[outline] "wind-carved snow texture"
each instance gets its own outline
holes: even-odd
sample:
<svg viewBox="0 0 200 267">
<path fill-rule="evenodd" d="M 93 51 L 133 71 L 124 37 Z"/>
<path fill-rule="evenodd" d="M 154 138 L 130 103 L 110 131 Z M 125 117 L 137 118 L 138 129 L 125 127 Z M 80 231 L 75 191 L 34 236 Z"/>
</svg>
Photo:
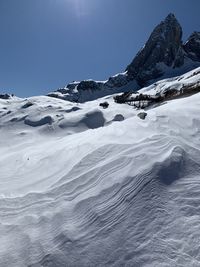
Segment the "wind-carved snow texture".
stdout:
<svg viewBox="0 0 200 267">
<path fill-rule="evenodd" d="M 147 110 L 147 117 L 142 121 L 137 115 L 140 111 L 134 109 L 130 106 L 117 104 L 109 97 L 82 104 L 74 104 L 62 100 L 46 97 L 33 97 L 26 100 L 13 97 L 7 100 L 0 100 L 0 253 L 0 267 L 33 267 L 46 266 L 50 267 L 74 266 L 78 267 L 103 266 L 200 266 L 199 242 L 200 238 L 200 182 L 199 178 L 200 168 L 200 122 L 199 111 L 200 93 L 189 97 L 174 100 L 152 109 Z M 110 106 L 106 109 L 99 108 L 99 103 L 106 100 Z M 116 120 L 116 115 L 121 115 L 125 120 Z M 35 123 L 27 125 L 27 121 Z"/>
</svg>

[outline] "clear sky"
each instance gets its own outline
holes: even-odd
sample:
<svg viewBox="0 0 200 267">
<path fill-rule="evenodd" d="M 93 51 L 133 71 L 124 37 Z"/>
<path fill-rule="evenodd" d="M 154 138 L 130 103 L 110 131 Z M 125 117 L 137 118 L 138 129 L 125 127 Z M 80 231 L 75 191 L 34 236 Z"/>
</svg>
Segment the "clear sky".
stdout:
<svg viewBox="0 0 200 267">
<path fill-rule="evenodd" d="M 200 6 L 200 0 L 0 0 L 0 92 L 12 92 L 19 96 L 27 96 L 43 94 L 61 87 L 74 80 L 92 79 L 103 80 L 114 74 L 124 71 L 126 67 L 146 41 L 154 27 L 172 11 L 176 16 L 183 28 L 185 40 L 193 31 L 200 31 L 200 20 L 199 16 Z"/>
</svg>

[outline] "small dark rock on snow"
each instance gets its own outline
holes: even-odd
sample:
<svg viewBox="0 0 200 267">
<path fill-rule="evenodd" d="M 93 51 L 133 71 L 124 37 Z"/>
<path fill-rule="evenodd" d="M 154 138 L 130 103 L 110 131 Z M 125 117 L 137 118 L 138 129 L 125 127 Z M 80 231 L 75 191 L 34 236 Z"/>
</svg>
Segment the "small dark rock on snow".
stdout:
<svg viewBox="0 0 200 267">
<path fill-rule="evenodd" d="M 29 101 L 25 103 L 22 107 L 23 109 L 24 107 L 24 109 L 29 107 L 33 105 L 33 103 Z"/>
<path fill-rule="evenodd" d="M 123 121 L 124 120 L 124 116 L 121 114 L 116 114 L 114 118 L 113 117 L 113 121 Z"/>
<path fill-rule="evenodd" d="M 141 112 L 137 114 L 138 117 L 143 120 L 146 118 L 147 114 L 146 112 Z"/>
<path fill-rule="evenodd" d="M 103 109 L 108 108 L 109 104 L 108 102 L 103 102 L 98 105 L 102 107 L 105 108 Z"/>
</svg>

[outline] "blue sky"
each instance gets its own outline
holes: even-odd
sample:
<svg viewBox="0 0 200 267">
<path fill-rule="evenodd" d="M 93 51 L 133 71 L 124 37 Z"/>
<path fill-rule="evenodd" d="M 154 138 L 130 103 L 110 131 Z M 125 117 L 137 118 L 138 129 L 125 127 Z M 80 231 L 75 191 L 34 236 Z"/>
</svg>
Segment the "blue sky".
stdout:
<svg viewBox="0 0 200 267">
<path fill-rule="evenodd" d="M 200 21 L 199 16 L 200 4 L 200 0 L 77 0 L 0 0 L 0 92 L 12 92 L 19 96 L 27 96 L 45 94 L 50 91 L 61 87 L 74 80 L 91 79 L 103 80 L 116 73 L 123 71 L 146 41 L 154 27 L 172 11 L 176 16 L 183 28 L 185 40 L 193 31 L 200 31 Z"/>
</svg>

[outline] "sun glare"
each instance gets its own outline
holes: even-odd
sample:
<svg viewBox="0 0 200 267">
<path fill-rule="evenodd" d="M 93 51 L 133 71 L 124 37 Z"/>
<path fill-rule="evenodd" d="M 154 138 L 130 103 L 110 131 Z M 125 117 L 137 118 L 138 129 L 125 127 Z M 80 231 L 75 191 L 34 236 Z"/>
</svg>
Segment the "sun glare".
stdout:
<svg viewBox="0 0 200 267">
<path fill-rule="evenodd" d="M 89 10 L 88 1 L 86 0 L 70 0 L 74 9 L 74 11 L 77 17 L 80 18 L 88 15 L 89 14 Z"/>
</svg>

